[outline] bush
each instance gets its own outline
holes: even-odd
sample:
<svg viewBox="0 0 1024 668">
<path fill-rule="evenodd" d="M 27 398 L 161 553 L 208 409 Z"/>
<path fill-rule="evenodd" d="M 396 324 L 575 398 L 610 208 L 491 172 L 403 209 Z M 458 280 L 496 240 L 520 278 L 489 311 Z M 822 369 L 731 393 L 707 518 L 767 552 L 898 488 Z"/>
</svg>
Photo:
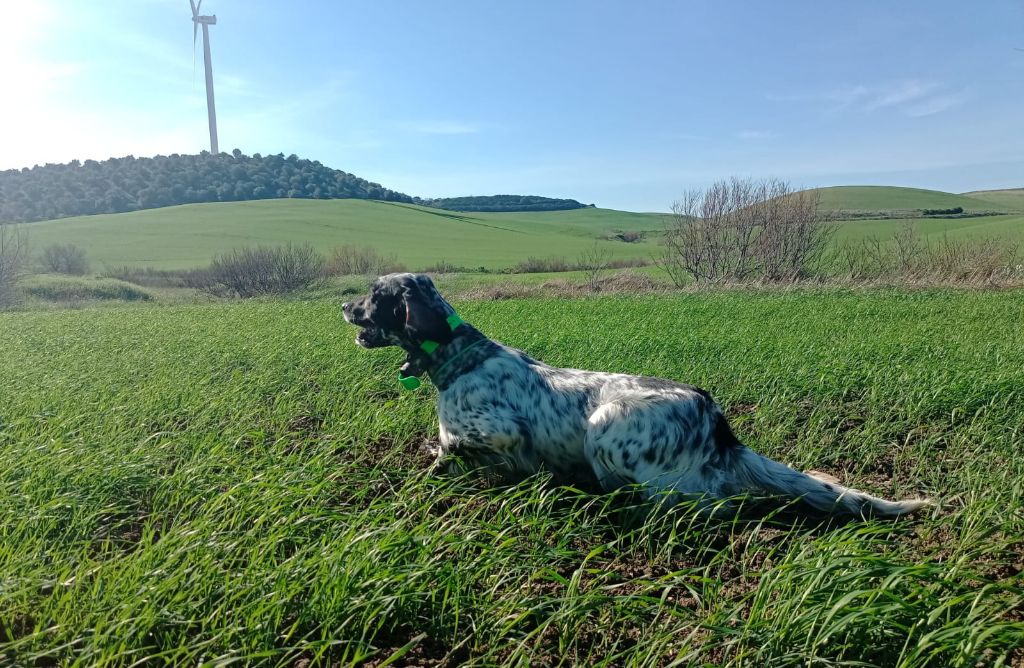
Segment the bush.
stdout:
<svg viewBox="0 0 1024 668">
<path fill-rule="evenodd" d="M 954 240 L 945 235 L 938 240 L 921 237 L 913 223 L 906 223 L 887 242 L 874 235 L 858 242 L 848 242 L 837 249 L 835 262 L 849 279 L 862 280 L 934 281 L 968 283 L 991 283 L 1016 276 L 1017 245 L 1002 239 L 984 238 L 965 240 Z"/>
<path fill-rule="evenodd" d="M 221 286 L 228 292 L 243 298 L 265 295 L 285 294 L 313 286 L 324 277 L 325 261 L 310 244 L 300 245 L 289 243 L 283 246 L 275 247 L 258 246 L 253 248 L 247 247 L 216 256 L 209 267 L 209 273 L 214 288 Z"/>
<path fill-rule="evenodd" d="M 76 302 L 88 300 L 152 301 L 154 296 L 132 284 L 115 279 L 105 278 L 98 279 L 64 278 L 40 277 L 40 281 L 30 282 L 21 289 L 26 295 L 40 299 L 58 302 Z"/>
<path fill-rule="evenodd" d="M 603 269 L 620 269 L 641 267 L 650 265 L 651 261 L 643 258 L 611 259 L 610 253 L 596 249 L 583 252 L 573 264 L 564 257 L 558 256 L 546 258 L 530 257 L 525 261 L 520 262 L 513 266 L 503 269 L 500 273 L 513 274 L 544 273 L 556 273 L 576 271 L 590 271 L 595 269 L 597 264 Z"/>
<path fill-rule="evenodd" d="M 456 265 L 442 258 L 433 264 L 421 269 L 419 273 L 438 274 L 467 273 L 472 273 L 478 271 L 477 269 Z"/>
<path fill-rule="evenodd" d="M 600 290 L 602 281 L 610 270 L 611 253 L 608 249 L 600 246 L 596 241 L 593 247 L 581 253 L 577 262 L 577 266 L 584 274 L 586 284 L 589 290 L 595 292 Z"/>
<path fill-rule="evenodd" d="M 393 255 L 385 257 L 372 248 L 349 244 L 344 244 L 333 249 L 332 254 L 326 265 L 326 274 L 332 276 L 359 275 L 378 276 L 396 272 L 405 271 L 405 266 L 398 262 L 397 257 Z"/>
<path fill-rule="evenodd" d="M 921 209 L 923 215 L 953 215 L 962 214 L 964 211 L 963 207 L 958 206 L 954 208 L 940 209 Z"/>
<path fill-rule="evenodd" d="M 565 257 L 557 257 L 541 258 L 530 256 L 525 261 L 521 261 L 511 268 L 510 273 L 553 273 L 570 271 L 574 268 Z"/>
<path fill-rule="evenodd" d="M 673 217 L 664 239 L 666 248 L 660 264 L 678 286 L 692 279 L 700 282 L 749 281 L 753 280 L 792 281 L 804 276 L 821 255 L 831 232 L 818 213 L 819 191 L 794 191 L 788 183 L 773 179 L 755 181 L 735 178 L 717 182 L 705 190 L 692 190 L 673 206 Z"/>
<path fill-rule="evenodd" d="M 610 234 L 607 238 L 610 240 L 615 240 L 627 243 L 635 243 L 644 240 L 647 235 L 647 231 L 622 231 Z"/>
<path fill-rule="evenodd" d="M 29 251 L 28 235 L 25 231 L 13 225 L 7 225 L 0 223 L 0 309 L 5 309 L 14 306 L 18 300 L 16 286 L 24 274 L 28 263 Z"/>
<path fill-rule="evenodd" d="M 40 260 L 44 268 L 50 272 L 78 276 L 88 273 L 89 266 L 85 250 L 78 246 L 70 244 L 52 244 L 43 249 Z"/>
<path fill-rule="evenodd" d="M 127 265 L 106 267 L 101 277 L 112 278 L 148 287 L 207 289 L 214 285 L 209 268 L 199 268 L 175 270 L 165 270 Z"/>
</svg>

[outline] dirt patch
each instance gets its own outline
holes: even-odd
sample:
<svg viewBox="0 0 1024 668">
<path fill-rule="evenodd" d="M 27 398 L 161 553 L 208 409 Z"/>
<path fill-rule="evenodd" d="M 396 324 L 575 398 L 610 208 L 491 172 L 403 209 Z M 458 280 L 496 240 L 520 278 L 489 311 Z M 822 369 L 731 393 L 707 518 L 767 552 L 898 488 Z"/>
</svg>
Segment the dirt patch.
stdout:
<svg viewBox="0 0 1024 668">
<path fill-rule="evenodd" d="M 470 658 L 467 639 L 453 646 L 448 643 L 432 638 L 426 633 L 419 633 L 402 642 L 397 634 L 377 639 L 374 643 L 381 647 L 373 657 L 360 665 L 371 668 L 386 664 L 396 666 L 423 666 L 440 667 L 460 665 Z"/>
<path fill-rule="evenodd" d="M 320 430 L 324 423 L 324 417 L 317 415 L 299 415 L 290 419 L 286 426 L 287 430 L 292 433 L 306 436 L 308 435 L 315 436 L 320 434 Z"/>
<path fill-rule="evenodd" d="M 419 470 L 428 468 L 434 462 L 434 457 L 431 453 L 431 449 L 437 446 L 437 439 L 429 437 L 425 434 L 416 434 L 411 438 L 400 441 L 393 436 L 385 434 L 358 448 L 371 465 L 377 467 L 387 464 L 395 464 L 398 468 L 408 470 Z"/>
<path fill-rule="evenodd" d="M 342 506 L 361 508 L 367 507 L 377 498 L 392 495 L 410 476 L 421 475 L 435 461 L 430 449 L 437 441 L 421 433 L 400 441 L 387 434 L 365 443 L 337 443 L 333 451 L 339 469 L 330 476 L 337 484 L 332 492 L 330 502 Z"/>
</svg>

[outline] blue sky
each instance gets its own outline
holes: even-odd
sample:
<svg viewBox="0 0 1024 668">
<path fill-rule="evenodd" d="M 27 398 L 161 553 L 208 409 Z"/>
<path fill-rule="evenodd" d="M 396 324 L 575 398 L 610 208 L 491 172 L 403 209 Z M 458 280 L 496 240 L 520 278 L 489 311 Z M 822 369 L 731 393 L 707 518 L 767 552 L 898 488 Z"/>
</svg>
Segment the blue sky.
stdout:
<svg viewBox="0 0 1024 668">
<path fill-rule="evenodd" d="M 281 1 L 204 0 L 203 12 L 219 15 L 211 31 L 221 150 L 301 155 L 413 195 L 428 196 L 511 193 L 569 197 L 606 207 L 646 211 L 667 210 L 683 190 L 727 176 L 777 176 L 798 185 L 891 184 L 957 191 L 1024 186 L 1024 50 L 1024 1 L 952 2 L 734 2 L 526 0 L 499 3 L 474 0 Z M 0 32 L 0 168 L 131 154 L 192 153 L 208 147 L 201 48 L 193 65 L 191 14 L 187 0 L 9 0 Z"/>
</svg>

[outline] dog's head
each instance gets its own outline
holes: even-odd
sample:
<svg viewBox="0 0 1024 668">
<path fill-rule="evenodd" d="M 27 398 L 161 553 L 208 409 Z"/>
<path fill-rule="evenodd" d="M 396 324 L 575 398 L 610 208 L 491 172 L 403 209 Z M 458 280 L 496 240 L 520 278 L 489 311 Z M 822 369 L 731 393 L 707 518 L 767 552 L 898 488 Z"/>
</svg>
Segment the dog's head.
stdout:
<svg viewBox="0 0 1024 668">
<path fill-rule="evenodd" d="M 398 273 L 383 276 L 375 280 L 368 295 L 359 300 L 342 304 L 343 315 L 347 322 L 362 328 L 356 336 L 356 343 L 367 348 L 398 346 L 410 352 L 417 351 L 424 341 L 435 341 L 441 344 L 449 343 L 454 336 L 447 319 L 455 310 L 440 296 L 429 277 L 421 274 Z"/>
</svg>

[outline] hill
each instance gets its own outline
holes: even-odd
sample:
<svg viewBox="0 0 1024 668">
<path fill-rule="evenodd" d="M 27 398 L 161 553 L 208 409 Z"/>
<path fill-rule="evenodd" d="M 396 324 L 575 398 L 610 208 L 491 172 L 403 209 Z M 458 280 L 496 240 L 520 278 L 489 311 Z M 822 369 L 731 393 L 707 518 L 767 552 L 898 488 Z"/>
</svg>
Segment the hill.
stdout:
<svg viewBox="0 0 1024 668">
<path fill-rule="evenodd" d="M 191 203 L 241 201 L 280 198 L 317 199 L 349 198 L 412 202 L 412 198 L 342 171 L 329 168 L 318 162 L 280 154 L 246 156 L 236 149 L 233 153 L 159 156 L 152 158 L 116 158 L 99 162 L 93 160 L 40 166 L 0 172 L 0 222 L 26 222 L 100 213 L 117 213 Z"/>
<path fill-rule="evenodd" d="M 975 191 L 963 193 L 963 195 L 997 207 L 1019 211 L 1024 211 L 1024 188 L 1017 188 L 1013 189 L 992 190 L 984 191 Z"/>
<path fill-rule="evenodd" d="M 563 256 L 572 261 L 597 241 L 616 258 L 648 258 L 656 246 L 651 237 L 634 243 L 603 240 L 617 231 L 655 232 L 661 228 L 662 216 L 592 208 L 552 212 L 492 213 L 462 214 L 414 205 L 355 199 L 327 200 L 280 199 L 245 202 L 195 204 L 118 214 L 95 215 L 34 223 L 28 227 L 35 249 L 54 243 L 73 243 L 85 249 L 94 266 L 136 264 L 160 268 L 187 268 L 206 264 L 215 254 L 246 245 L 309 242 L 323 252 L 346 242 L 370 246 L 416 269 L 443 261 L 460 266 L 494 269 L 507 267 L 530 257 Z"/>
<path fill-rule="evenodd" d="M 416 203 L 436 208 L 466 212 L 508 212 L 569 210 L 585 208 L 589 206 L 572 199 L 559 199 L 537 196 L 505 195 L 495 195 L 491 196 L 478 196 L 416 200 Z"/>
<path fill-rule="evenodd" d="M 966 212 L 976 212 L 1007 211 L 1007 207 L 973 197 L 926 189 L 884 186 L 836 186 L 817 189 L 821 196 L 821 207 L 826 210 L 863 213 L 868 212 L 900 212 L 962 208 Z"/>
</svg>

